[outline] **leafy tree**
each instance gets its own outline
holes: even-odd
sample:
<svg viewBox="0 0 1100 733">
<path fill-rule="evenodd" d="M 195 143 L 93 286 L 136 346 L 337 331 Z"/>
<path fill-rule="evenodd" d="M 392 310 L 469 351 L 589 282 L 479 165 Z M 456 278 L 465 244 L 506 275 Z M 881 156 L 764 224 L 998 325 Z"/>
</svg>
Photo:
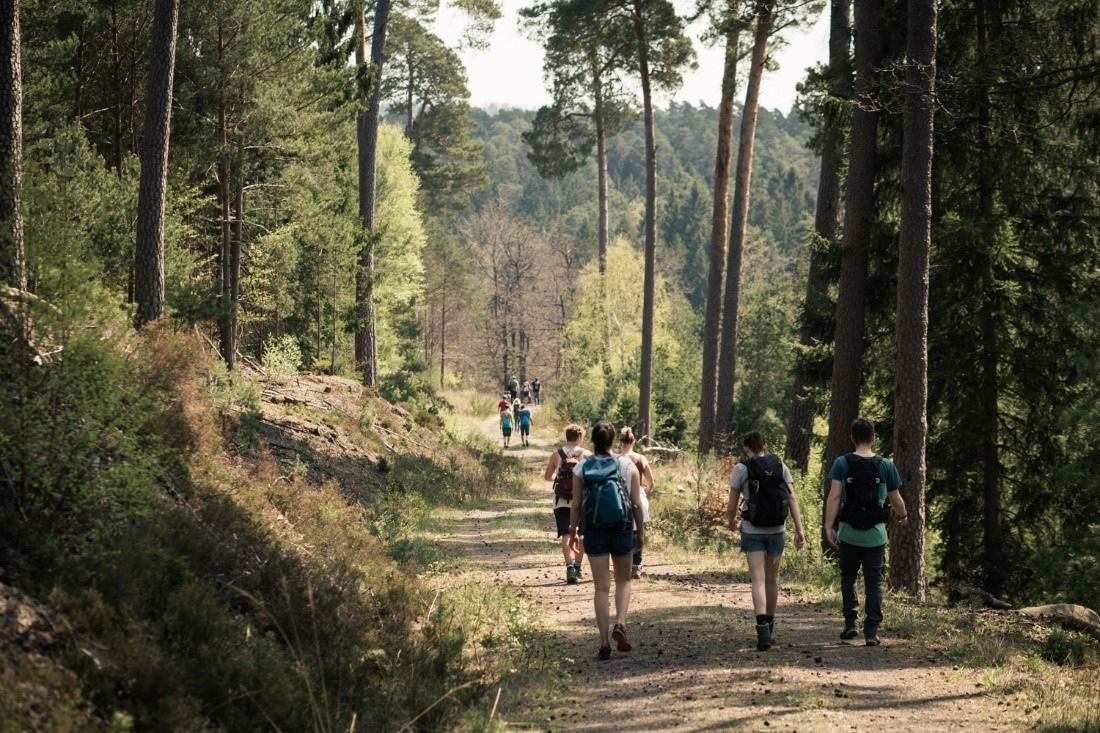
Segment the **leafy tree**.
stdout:
<svg viewBox="0 0 1100 733">
<path fill-rule="evenodd" d="M 412 162 L 419 177 L 426 213 L 454 212 L 464 208 L 471 196 L 488 183 L 481 147 L 469 138 L 475 123 L 470 119 L 469 94 L 465 71 L 457 54 L 415 20 L 396 13 L 391 22 L 387 70 L 382 79 L 382 94 L 390 114 L 402 116 L 406 136 L 413 142 Z"/>
<path fill-rule="evenodd" d="M 596 5 L 595 19 L 600 19 L 614 29 L 609 35 L 633 46 L 633 66 L 642 90 L 643 125 L 645 141 L 645 221 L 644 225 L 645 263 L 644 296 L 642 310 L 642 343 L 640 364 L 638 417 L 636 425 L 639 436 L 650 435 L 653 364 L 653 339 L 656 266 L 656 148 L 652 91 L 653 85 L 668 89 L 676 88 L 681 82 L 680 71 L 693 62 L 694 53 L 690 41 L 684 34 L 683 22 L 669 0 L 601 0 Z"/>
</svg>

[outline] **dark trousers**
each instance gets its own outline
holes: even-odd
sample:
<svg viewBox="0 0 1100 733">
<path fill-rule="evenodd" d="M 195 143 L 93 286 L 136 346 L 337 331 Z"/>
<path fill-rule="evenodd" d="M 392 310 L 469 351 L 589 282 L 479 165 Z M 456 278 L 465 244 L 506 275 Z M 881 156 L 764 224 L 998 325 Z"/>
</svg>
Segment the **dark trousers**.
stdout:
<svg viewBox="0 0 1100 733">
<path fill-rule="evenodd" d="M 859 615 L 859 603 L 856 591 L 857 576 L 862 566 L 864 578 L 865 592 L 864 635 L 875 633 L 883 620 L 882 607 L 882 586 L 885 563 L 885 545 L 874 547 L 862 547 L 840 542 L 839 563 L 840 570 L 843 613 L 846 625 L 855 625 Z"/>
</svg>

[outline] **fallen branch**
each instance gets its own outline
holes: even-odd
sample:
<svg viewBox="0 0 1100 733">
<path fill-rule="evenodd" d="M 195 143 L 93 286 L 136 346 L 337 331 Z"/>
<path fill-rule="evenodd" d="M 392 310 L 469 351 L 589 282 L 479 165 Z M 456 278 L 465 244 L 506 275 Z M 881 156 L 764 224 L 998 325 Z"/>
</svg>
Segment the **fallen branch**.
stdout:
<svg viewBox="0 0 1100 733">
<path fill-rule="evenodd" d="M 1100 642 L 1100 616 L 1092 609 L 1074 604 L 1051 604 L 1020 609 L 1016 613 L 1032 618 L 1052 622 L 1066 629 L 1086 634 Z"/>
<path fill-rule="evenodd" d="M 1012 605 L 995 597 L 991 594 L 983 589 L 963 586 L 951 591 L 949 598 L 952 604 L 957 604 L 960 600 L 975 599 L 980 600 L 984 606 L 998 610 L 1013 610 Z"/>
</svg>

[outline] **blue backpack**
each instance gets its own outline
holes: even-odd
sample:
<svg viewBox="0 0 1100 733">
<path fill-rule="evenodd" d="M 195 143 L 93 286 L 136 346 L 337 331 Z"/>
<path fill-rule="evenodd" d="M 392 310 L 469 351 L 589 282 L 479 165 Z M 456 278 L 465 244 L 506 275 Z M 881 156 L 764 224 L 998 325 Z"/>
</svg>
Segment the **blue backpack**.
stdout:
<svg viewBox="0 0 1100 733">
<path fill-rule="evenodd" d="M 586 460 L 582 466 L 582 477 L 584 488 L 582 508 L 585 529 L 605 529 L 619 531 L 630 529 L 633 521 L 633 508 L 629 488 L 621 472 L 618 459 L 611 456 L 597 455 Z"/>
</svg>

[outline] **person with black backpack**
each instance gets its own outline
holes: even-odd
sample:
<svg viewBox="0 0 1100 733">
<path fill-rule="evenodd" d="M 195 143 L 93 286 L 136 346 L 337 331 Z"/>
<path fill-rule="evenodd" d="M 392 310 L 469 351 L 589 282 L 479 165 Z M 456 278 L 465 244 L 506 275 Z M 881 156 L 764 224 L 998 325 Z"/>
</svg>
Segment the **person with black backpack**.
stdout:
<svg viewBox="0 0 1100 733">
<path fill-rule="evenodd" d="M 629 652 L 633 647 L 626 634 L 626 622 L 631 593 L 631 570 L 634 551 L 643 547 L 645 529 L 641 507 L 641 484 L 637 468 L 628 458 L 610 454 L 616 435 L 614 426 L 602 419 L 593 427 L 594 454 L 578 464 L 574 470 L 573 491 L 570 519 L 571 541 L 575 548 L 582 548 L 588 556 L 594 584 L 594 607 L 600 638 L 598 660 L 609 660 L 611 655 L 610 641 L 615 640 L 619 652 Z M 615 624 L 610 624 L 610 594 L 612 571 L 615 585 Z"/>
<path fill-rule="evenodd" d="M 579 462 L 592 454 L 581 445 L 585 432 L 582 426 L 575 424 L 570 424 L 565 427 L 565 444 L 551 455 L 544 473 L 545 480 L 552 481 L 553 501 L 553 510 L 557 533 L 566 567 L 566 584 L 576 584 L 582 577 L 583 548 L 578 546 L 575 551 L 572 546 L 570 531 L 570 516 L 573 493 L 573 471 Z"/>
<path fill-rule="evenodd" d="M 878 630 L 883 619 L 882 606 L 882 583 L 885 565 L 887 536 L 886 525 L 892 510 L 901 523 L 907 522 L 907 511 L 900 492 L 901 482 L 900 476 L 893 462 L 874 453 L 875 430 L 873 421 L 861 417 L 852 422 L 851 438 L 855 451 L 836 458 L 829 473 L 830 489 L 826 504 L 825 528 L 827 541 L 839 554 L 844 625 L 840 638 L 846 640 L 856 638 L 859 607 L 855 581 L 862 566 L 865 589 L 865 608 L 863 632 L 866 646 L 879 646 Z"/>
<path fill-rule="evenodd" d="M 743 446 L 746 457 L 735 466 L 730 479 L 730 493 L 727 511 L 730 530 L 741 532 L 740 549 L 746 556 L 751 582 L 751 592 L 756 620 L 757 650 L 762 651 L 769 649 L 773 642 L 775 612 L 778 600 L 779 568 L 786 541 L 786 520 L 789 513 L 795 524 L 794 546 L 801 550 L 805 542 L 803 524 L 789 469 L 777 456 L 768 453 L 767 442 L 758 430 L 744 435 Z M 742 521 L 736 521 L 739 512 Z"/>
</svg>

